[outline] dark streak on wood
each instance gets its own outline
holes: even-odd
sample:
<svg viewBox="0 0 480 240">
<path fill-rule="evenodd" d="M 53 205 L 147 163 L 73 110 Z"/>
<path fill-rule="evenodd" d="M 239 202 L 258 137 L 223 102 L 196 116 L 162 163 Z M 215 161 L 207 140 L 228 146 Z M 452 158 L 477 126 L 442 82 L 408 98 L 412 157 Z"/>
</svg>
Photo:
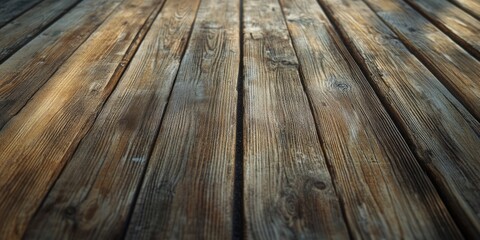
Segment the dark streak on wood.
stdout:
<svg viewBox="0 0 480 240">
<path fill-rule="evenodd" d="M 62 66 L 50 80 L 16 116 L 4 127 L 0 133 L 0 218 L 10 220 L 0 222 L 0 239 L 18 239 L 23 235 L 28 223 L 56 178 L 82 138 L 90 127 L 103 104 L 112 91 L 130 59 L 133 55 L 149 26 L 144 24 L 154 9 L 157 1 L 131 0 L 132 4 L 127 1 L 113 14 L 105 22 Z M 77 211 L 73 208 L 69 208 L 65 215 L 70 216 Z"/>
<path fill-rule="evenodd" d="M 460 234 L 438 194 L 418 163 L 374 92 L 337 35 L 331 24 L 315 0 L 281 0 L 288 27 L 299 59 L 306 91 L 309 97 L 317 124 L 317 128 L 330 166 L 337 190 L 341 199 L 351 234 L 354 239 L 393 239 L 401 236 L 406 239 L 425 238 L 439 239 L 462 238 Z"/>
<path fill-rule="evenodd" d="M 303 90 L 298 69 L 298 63 L 279 4 L 274 0 L 244 0 L 244 74 L 245 78 L 244 87 L 245 94 L 244 143 L 245 148 L 244 161 L 244 198 L 247 239 L 307 239 L 330 238 L 348 238 L 348 232 L 331 178 L 318 137 L 315 130 L 315 125 L 306 94 Z"/>
<path fill-rule="evenodd" d="M 123 236 L 129 214 L 135 199 L 155 140 L 166 103 L 183 54 L 198 5 L 198 1 L 184 0 L 168 0 L 145 38 L 127 70 L 102 110 L 92 128 L 82 141 L 43 205 L 29 226 L 26 238 L 34 238 L 39 236 L 46 239 L 117 239 Z"/>
<path fill-rule="evenodd" d="M 100 25 L 115 8 L 119 4 L 120 0 L 113 1 L 107 0 L 85 0 L 74 8 L 74 9 L 48 28 L 42 33 L 0 65 L 0 102 L 0 128 L 21 110 L 21 109 L 41 86 L 46 82 L 71 55 Z"/>
<path fill-rule="evenodd" d="M 4 0 L 6 1 L 0 2 L 0 28 L 26 11 L 40 2 L 42 1 L 40 0 Z"/>
<path fill-rule="evenodd" d="M 19 17 L 4 26 L 0 30 L 0 64 L 4 61 L 16 51 L 31 40 L 52 23 L 59 18 L 77 4 L 80 0 L 45 0 L 40 3 Z"/>
<path fill-rule="evenodd" d="M 399 37 L 402 41 L 438 78 L 442 83 L 446 85 L 472 114 L 479 120 L 480 118 L 480 62 L 473 57 L 459 46 L 446 35 L 429 22 L 407 4 L 403 2 L 392 0 L 365 0 L 368 4 L 377 14 Z"/>
<path fill-rule="evenodd" d="M 128 239 L 178 239 L 193 238 L 228 239 L 232 237 L 232 203 L 234 179 L 237 93 L 236 89 L 239 66 L 239 1 L 203 0 L 200 5 L 189 44 L 180 66 L 179 70 L 152 155 L 150 159 L 145 178 L 133 214 L 126 237 Z"/>
<path fill-rule="evenodd" d="M 476 237 L 480 236 L 480 201 L 480 190 L 479 181 L 480 163 L 477 158 L 480 154 L 480 124 L 427 69 L 419 60 L 414 57 L 395 35 L 374 13 L 365 3 L 358 1 L 346 3 L 339 0 L 321 0 L 321 4 L 336 25 L 357 61 L 369 78 L 370 82 L 400 129 L 423 167 L 439 190 L 446 204 L 456 221 L 469 236 Z"/>
</svg>

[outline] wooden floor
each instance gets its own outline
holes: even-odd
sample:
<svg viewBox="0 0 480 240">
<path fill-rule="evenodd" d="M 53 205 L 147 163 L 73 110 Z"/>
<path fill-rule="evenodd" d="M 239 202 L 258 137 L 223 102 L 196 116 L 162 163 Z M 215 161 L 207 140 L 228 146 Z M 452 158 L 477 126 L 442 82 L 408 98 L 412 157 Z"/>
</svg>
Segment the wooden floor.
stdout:
<svg viewBox="0 0 480 240">
<path fill-rule="evenodd" d="M 480 0 L 37 0 L 0 0 L 0 239 L 326 239 L 480 239 Z"/>
</svg>

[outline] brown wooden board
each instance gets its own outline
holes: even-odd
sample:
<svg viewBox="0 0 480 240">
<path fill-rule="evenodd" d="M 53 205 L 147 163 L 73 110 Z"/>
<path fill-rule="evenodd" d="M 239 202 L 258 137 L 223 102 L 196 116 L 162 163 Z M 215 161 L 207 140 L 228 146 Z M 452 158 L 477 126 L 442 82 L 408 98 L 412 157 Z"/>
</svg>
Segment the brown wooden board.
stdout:
<svg viewBox="0 0 480 240">
<path fill-rule="evenodd" d="M 480 20 L 479 20 L 468 14 L 461 9 L 446 0 L 404 0 L 409 3 L 436 25 L 438 27 L 478 59 L 480 59 Z"/>
<path fill-rule="evenodd" d="M 351 236 L 355 239 L 456 239 L 462 237 L 436 190 L 423 171 L 398 130 L 353 59 L 349 54 L 322 10 L 315 0 L 280 0 L 299 61 L 306 91 L 312 106 L 322 144 L 331 167 L 335 185 L 342 203 Z"/>
<path fill-rule="evenodd" d="M 478 19 L 480 19 L 480 1 L 476 0 L 450 0 L 451 2 L 455 4 L 462 9 Z"/>
<path fill-rule="evenodd" d="M 148 27 L 146 21 L 160 1 L 127 0 L 105 22 L 62 66 L 44 87 L 34 95 L 32 99 L 0 132 L 0 219 L 8 219 L 8 221 L 0 221 L 0 239 L 18 239 L 22 236 L 29 221 L 79 142 L 91 125 L 102 105 L 115 86 L 127 63 L 131 58 Z"/>
<path fill-rule="evenodd" d="M 116 239 L 121 238 L 133 202 L 158 131 L 165 107 L 196 13 L 199 1 L 183 0 L 168 0 L 149 31 L 115 90 L 109 98 L 92 128 L 82 141 L 42 206 L 29 226 L 26 238 L 65 239 Z"/>
<path fill-rule="evenodd" d="M 0 63 L 1 63 L 16 51 L 36 36 L 53 22 L 60 17 L 81 0 L 45 0 L 29 10 L 11 22 L 0 28 Z"/>
<path fill-rule="evenodd" d="M 76 6 L 72 11 L 68 13 L 53 24 L 42 33 L 13 55 L 0 65 L 0 108 L 0 128 L 16 114 L 17 114 L 32 96 L 58 69 L 85 40 L 90 36 L 115 8 L 122 0 L 85 0 Z"/>
<path fill-rule="evenodd" d="M 371 83 L 408 141 L 410 146 L 440 192 L 455 219 L 469 236 L 480 237 L 480 221 L 479 217 L 480 209 L 480 184 L 480 163 L 477 158 L 480 154 L 480 124 L 427 69 L 418 59 L 413 56 L 397 37 L 375 14 L 364 2 L 360 1 L 343 2 L 339 0 L 321 0 L 322 5 L 332 18 L 351 49 L 357 61 L 364 69 L 371 79 Z"/>
<path fill-rule="evenodd" d="M 141 189 L 126 236 L 127 239 L 229 239 L 232 235 L 232 212 L 235 155 L 237 93 L 236 88 L 239 68 L 240 52 L 239 29 L 239 1 L 209 0 L 202 0 L 198 11 L 190 41 L 180 67 L 148 166 L 144 182 Z"/>
<path fill-rule="evenodd" d="M 168 0 L 149 31 L 115 90 L 109 98 L 88 134 L 83 139 L 72 158 L 60 176 L 41 208 L 30 223 L 26 238 L 63 239 L 119 239 L 123 236 L 130 210 L 134 201 L 158 131 L 168 97 L 182 57 L 198 6 L 199 1 L 185 0 Z"/>
<path fill-rule="evenodd" d="M 244 89 L 245 93 L 244 142 L 244 195 L 246 235 L 248 239 L 295 239 L 348 238 L 348 230 L 341 211 L 341 206 L 331 179 L 319 139 L 316 133 L 314 119 L 305 93 L 303 89 L 298 69 L 298 63 L 279 4 L 276 0 L 244 0 Z"/>
<path fill-rule="evenodd" d="M 437 77 L 450 90 L 477 119 L 480 119 L 480 62 L 459 46 L 445 34 L 438 29 L 436 27 L 407 4 L 401 1 L 391 0 L 365 0 L 367 3 L 377 14 L 399 37 L 402 41 Z"/>
</svg>

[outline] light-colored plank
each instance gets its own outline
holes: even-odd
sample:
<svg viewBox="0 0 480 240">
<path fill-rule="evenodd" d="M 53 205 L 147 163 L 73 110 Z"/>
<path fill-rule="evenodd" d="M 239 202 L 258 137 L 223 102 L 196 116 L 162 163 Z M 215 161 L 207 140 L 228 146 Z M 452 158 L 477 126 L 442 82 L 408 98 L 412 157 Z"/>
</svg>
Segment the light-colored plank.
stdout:
<svg viewBox="0 0 480 240">
<path fill-rule="evenodd" d="M 146 166 L 160 125 L 166 103 L 183 54 L 198 6 L 199 1 L 185 0 L 168 0 L 140 46 L 128 69 L 107 102 L 92 128 L 81 142 L 74 155 L 65 168 L 42 206 L 29 225 L 26 238 L 61 239 L 119 239 L 123 237 L 123 232 Z"/>
<path fill-rule="evenodd" d="M 239 1 L 211 0 L 202 0 L 197 15 L 190 42 L 179 70 L 152 155 L 150 159 L 145 178 L 135 207 L 126 238 L 133 239 L 228 239 L 232 237 L 232 213 L 234 173 L 236 129 L 237 82 L 240 56 L 239 25 Z"/>
<path fill-rule="evenodd" d="M 244 0 L 244 88 L 245 92 L 244 145 L 244 195 L 246 235 L 248 239 L 295 239 L 348 238 L 348 231 L 342 215 L 341 209 L 315 128 L 315 122 L 305 93 L 303 89 L 298 69 L 298 63 L 279 4 L 276 0 Z"/>
<path fill-rule="evenodd" d="M 365 0 L 367 3 L 399 37 L 405 45 L 411 47 L 412 51 L 452 92 L 477 119 L 480 119 L 480 62 L 459 46 L 445 34 L 438 29 L 407 4 L 405 2 L 393 0 Z"/>
<path fill-rule="evenodd" d="M 319 134 L 333 173 L 334 182 L 343 206 L 351 235 L 355 239 L 459 239 L 461 235 L 434 187 L 420 166 L 396 127 L 353 59 L 349 54 L 322 10 L 315 0 L 281 0 L 287 23 L 298 56 L 306 90 L 313 108 Z"/>
<path fill-rule="evenodd" d="M 89 128 L 102 105 L 115 86 L 128 61 L 132 56 L 148 26 L 144 24 L 159 1 L 127 0 L 105 22 L 67 61 L 53 76 L 50 80 L 12 120 L 4 126 L 0 134 L 0 219 L 8 219 L 8 221 L 0 221 L 0 239 L 20 239 L 30 219 L 41 203 L 45 195 L 83 136 Z"/>
<path fill-rule="evenodd" d="M 41 34 L 34 39 L 0 65 L 0 108 L 0 128 L 24 106 L 31 97 L 58 69 L 65 61 L 98 27 L 119 3 L 122 0 L 85 0 L 48 28 Z"/>
<path fill-rule="evenodd" d="M 6 1 L 0 2 L 0 28 L 13 19 L 29 9 L 42 0 L 4 0 Z"/>
<path fill-rule="evenodd" d="M 468 14 L 461 9 L 446 0 L 404 0 L 411 4 L 417 10 L 423 14 L 438 27 L 478 59 L 480 59 L 480 20 L 479 20 Z"/>
<path fill-rule="evenodd" d="M 58 18 L 65 13 L 71 8 L 77 4 L 80 0 L 64 0 L 60 1 L 56 0 L 45 0 L 6 25 L 0 29 L 0 53 L 0 64 L 12 54 L 28 42 Z"/>
<path fill-rule="evenodd" d="M 480 124 L 427 69 L 421 62 L 410 53 L 397 37 L 375 14 L 363 1 L 321 0 L 322 4 L 332 17 L 360 64 L 370 76 L 372 84 L 409 142 L 417 157 L 436 185 L 455 219 L 465 231 L 474 237 L 480 237 L 480 184 L 480 162 L 478 158 L 480 154 Z"/>
<path fill-rule="evenodd" d="M 480 19 L 480 1 L 476 0 L 449 0 L 470 14 L 478 19 Z"/>
</svg>

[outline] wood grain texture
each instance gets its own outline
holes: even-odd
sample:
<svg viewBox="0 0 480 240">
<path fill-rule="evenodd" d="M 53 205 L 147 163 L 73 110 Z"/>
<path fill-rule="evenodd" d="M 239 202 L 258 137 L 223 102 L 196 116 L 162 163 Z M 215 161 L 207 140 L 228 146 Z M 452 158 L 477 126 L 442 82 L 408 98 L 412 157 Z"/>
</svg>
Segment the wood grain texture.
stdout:
<svg viewBox="0 0 480 240">
<path fill-rule="evenodd" d="M 168 0 L 149 31 L 115 90 L 109 98 L 88 134 L 84 137 L 72 158 L 62 173 L 42 206 L 29 226 L 26 238 L 63 239 L 118 239 L 123 237 L 127 219 L 138 189 L 160 125 L 166 103 L 184 51 L 197 9 L 199 1 L 185 0 Z"/>
<path fill-rule="evenodd" d="M 7 0 L 0 2 L 0 28 L 4 26 L 4 25 L 23 13 L 41 1 L 42 0 Z"/>
<path fill-rule="evenodd" d="M 144 24 L 158 1 L 128 0 L 112 15 L 102 25 L 62 66 L 50 80 L 14 118 L 9 123 L 5 125 L 0 133 L 0 218 L 9 220 L 0 222 L 0 239 L 19 239 L 23 234 L 30 219 L 41 203 L 45 195 L 83 136 L 90 127 L 100 108 L 115 86 L 125 67 L 135 51 L 148 26 Z"/>
<path fill-rule="evenodd" d="M 351 235 L 355 239 L 458 239 L 462 237 L 441 199 L 426 175 L 423 171 L 393 122 L 363 75 L 337 35 L 331 24 L 315 0 L 281 0 L 287 23 L 300 64 L 306 90 L 312 106 L 317 124 L 317 128 L 333 173 L 334 182 L 343 206 Z"/>
<path fill-rule="evenodd" d="M 476 0 L 450 0 L 451 2 L 455 4 L 463 10 L 467 12 L 478 19 L 480 19 L 480 1 Z"/>
<path fill-rule="evenodd" d="M 246 235 L 248 239 L 308 239 L 331 238 L 348 238 L 348 231 L 341 212 L 341 208 L 324 157 L 307 97 L 303 89 L 298 69 L 298 63 L 279 4 L 276 0 L 244 0 L 244 89 L 245 93 L 244 144 L 244 195 Z"/>
<path fill-rule="evenodd" d="M 322 4 L 336 24 L 355 55 L 357 61 L 370 76 L 371 82 L 392 116 L 404 133 L 417 157 L 441 193 L 455 219 L 470 236 L 478 238 L 480 231 L 480 190 L 479 181 L 480 163 L 477 159 L 480 154 L 480 124 L 451 94 L 406 48 L 397 37 L 374 13 L 363 1 L 321 0 Z"/>
<path fill-rule="evenodd" d="M 404 0 L 407 2 L 431 21 L 438 27 L 478 59 L 480 59 L 480 20 L 479 20 L 468 14 L 461 9 L 446 0 Z"/>
<path fill-rule="evenodd" d="M 389 0 L 366 0 L 367 3 L 388 26 L 397 34 L 404 44 L 414 51 L 412 51 L 448 88 L 479 121 L 480 118 L 480 62 L 473 57 L 427 20 L 407 4 L 401 1 Z"/>
<path fill-rule="evenodd" d="M 209 0 L 202 0 L 197 15 L 189 44 L 179 70 L 152 155 L 150 159 L 145 178 L 130 223 L 126 238 L 131 239 L 229 239 L 232 235 L 232 211 L 236 128 L 237 82 L 240 56 L 239 25 L 239 1 Z"/>
<path fill-rule="evenodd" d="M 17 114 L 32 96 L 58 69 L 72 54 L 98 27 L 107 17 L 112 11 L 119 4 L 120 0 L 85 0 L 31 41 L 0 65 L 0 108 L 0 128 L 16 114 Z"/>
<path fill-rule="evenodd" d="M 0 64 L 12 54 L 28 42 L 71 8 L 81 0 L 64 0 L 60 1 L 56 0 L 45 0 L 6 25 L 0 29 L 0 53 Z"/>
</svg>

